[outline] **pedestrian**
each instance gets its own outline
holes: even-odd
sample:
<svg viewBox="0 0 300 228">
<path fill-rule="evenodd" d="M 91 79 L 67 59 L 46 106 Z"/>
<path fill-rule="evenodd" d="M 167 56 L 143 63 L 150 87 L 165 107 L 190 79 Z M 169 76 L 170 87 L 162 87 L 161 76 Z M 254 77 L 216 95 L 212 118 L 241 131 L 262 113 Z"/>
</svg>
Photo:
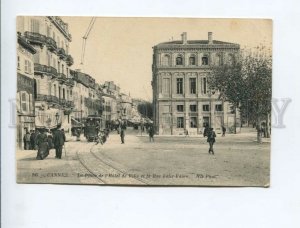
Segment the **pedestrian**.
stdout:
<svg viewBox="0 0 300 228">
<path fill-rule="evenodd" d="M 30 136 L 30 141 L 31 149 L 34 150 L 35 148 L 35 142 L 36 134 L 34 130 L 32 130 L 32 132 Z"/>
<path fill-rule="evenodd" d="M 121 140 L 121 144 L 124 144 L 125 142 L 125 129 L 123 128 L 121 128 L 120 133 Z"/>
<path fill-rule="evenodd" d="M 31 136 L 29 132 L 27 130 L 26 133 L 23 138 L 24 144 L 24 149 L 26 150 L 30 150 L 30 136 Z"/>
<path fill-rule="evenodd" d="M 209 144 L 209 152 L 208 150 L 209 154 L 211 153 L 214 154 L 214 151 L 213 146 L 215 142 L 216 135 L 214 131 L 213 132 L 213 128 L 209 128 L 209 131 L 207 137 L 207 141 Z"/>
<path fill-rule="evenodd" d="M 35 140 L 35 145 L 34 149 L 37 150 L 38 150 L 38 142 L 40 134 L 40 131 L 38 130 L 36 130 L 35 135 L 34 142 Z"/>
<path fill-rule="evenodd" d="M 224 137 L 226 133 L 226 128 L 223 124 L 222 126 L 222 136 Z"/>
<path fill-rule="evenodd" d="M 207 137 L 208 135 L 209 129 L 208 125 L 205 125 L 203 136 L 203 137 Z"/>
<path fill-rule="evenodd" d="M 49 149 L 48 138 L 46 133 L 46 129 L 42 129 L 41 132 L 41 134 L 39 134 L 38 141 L 38 150 L 36 159 L 38 160 L 42 160 L 46 158 L 49 154 Z"/>
<path fill-rule="evenodd" d="M 152 126 L 150 126 L 148 131 L 149 135 L 149 139 L 150 143 L 152 140 L 154 143 L 154 127 Z"/>
<path fill-rule="evenodd" d="M 62 148 L 64 144 L 65 140 L 65 138 L 64 134 L 60 129 L 61 126 L 59 124 L 57 128 L 54 132 L 53 137 L 53 141 L 55 149 L 56 154 L 55 158 L 60 159 L 61 159 L 62 153 Z"/>
<path fill-rule="evenodd" d="M 189 135 L 189 133 L 187 129 L 184 129 L 185 138 L 186 137 L 190 136 Z"/>
</svg>

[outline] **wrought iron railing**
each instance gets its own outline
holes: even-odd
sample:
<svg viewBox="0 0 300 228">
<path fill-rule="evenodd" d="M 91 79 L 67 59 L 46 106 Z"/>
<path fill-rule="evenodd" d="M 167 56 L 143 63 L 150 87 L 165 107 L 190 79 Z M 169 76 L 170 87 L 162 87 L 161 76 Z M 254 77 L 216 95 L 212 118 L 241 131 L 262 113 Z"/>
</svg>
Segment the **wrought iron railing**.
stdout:
<svg viewBox="0 0 300 228">
<path fill-rule="evenodd" d="M 57 71 L 54 67 L 43 65 L 38 63 L 34 63 L 34 69 L 35 73 L 40 73 L 50 75 L 54 77 L 57 77 Z"/>
</svg>

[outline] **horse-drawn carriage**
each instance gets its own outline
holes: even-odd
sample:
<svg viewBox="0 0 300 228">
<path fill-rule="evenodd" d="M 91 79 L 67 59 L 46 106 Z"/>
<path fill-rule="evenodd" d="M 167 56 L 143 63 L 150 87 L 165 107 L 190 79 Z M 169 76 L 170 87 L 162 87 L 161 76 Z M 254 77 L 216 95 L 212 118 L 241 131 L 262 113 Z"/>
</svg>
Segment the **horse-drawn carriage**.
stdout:
<svg viewBox="0 0 300 228">
<path fill-rule="evenodd" d="M 103 122 L 102 118 L 98 116 L 93 116 L 91 115 L 87 117 L 84 128 L 84 136 L 86 137 L 87 141 L 95 141 L 98 139 L 100 131 L 104 130 L 103 129 Z"/>
</svg>

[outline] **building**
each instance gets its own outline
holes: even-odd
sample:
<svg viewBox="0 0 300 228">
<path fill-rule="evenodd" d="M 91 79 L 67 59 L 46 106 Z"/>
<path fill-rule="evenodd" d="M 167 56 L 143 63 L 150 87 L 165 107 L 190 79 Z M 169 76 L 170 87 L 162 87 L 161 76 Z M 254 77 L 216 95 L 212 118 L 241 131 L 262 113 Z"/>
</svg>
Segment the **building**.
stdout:
<svg viewBox="0 0 300 228">
<path fill-rule="evenodd" d="M 213 40 L 213 34 L 209 31 L 207 40 L 188 40 L 186 32 L 182 34 L 182 39 L 158 44 L 153 47 L 153 63 L 152 70 L 153 74 L 152 79 L 153 97 L 154 123 L 159 134 L 176 135 L 184 134 L 184 129 L 188 130 L 189 134 L 202 134 L 204 126 L 211 126 L 217 131 L 221 131 L 221 126 L 223 125 L 230 130 L 236 124 L 237 120 L 231 110 L 231 104 L 220 100 L 217 92 L 210 91 L 207 82 L 207 78 L 211 71 L 212 66 L 231 62 L 235 60 L 240 50 L 239 44 L 230 43 L 216 40 Z"/>
<path fill-rule="evenodd" d="M 73 63 L 73 59 L 69 52 L 69 43 L 72 39 L 68 31 L 68 24 L 64 23 L 60 17 L 48 16 L 31 17 L 25 16 L 19 16 L 17 19 L 17 31 L 21 33 L 26 38 L 27 42 L 35 48 L 36 52 L 33 57 L 34 63 L 34 84 L 35 114 L 35 122 L 36 128 L 46 128 L 53 129 L 60 123 L 65 129 L 67 133 L 70 128 L 71 122 L 69 116 L 74 107 L 72 90 L 74 85 L 74 83 L 69 73 L 70 71 L 70 67 Z"/>
<path fill-rule="evenodd" d="M 17 145 L 19 149 L 24 148 L 23 138 L 27 131 L 35 130 L 35 126 L 34 97 L 34 73 L 33 68 L 34 64 L 33 60 L 33 56 L 36 52 L 33 46 L 28 43 L 24 36 L 21 35 L 21 33 L 18 33 L 17 42 L 17 91 L 16 100 L 17 122 Z"/>
<path fill-rule="evenodd" d="M 79 70 L 71 70 L 70 73 L 72 76 L 74 83 L 74 87 L 73 91 L 74 95 L 74 102 L 75 107 L 74 108 L 72 117 L 81 122 L 85 118 L 90 115 L 94 115 L 101 116 L 102 114 L 102 103 L 100 95 L 99 97 L 99 92 L 97 91 L 95 79 L 89 75 L 85 73 L 83 73 Z"/>
</svg>

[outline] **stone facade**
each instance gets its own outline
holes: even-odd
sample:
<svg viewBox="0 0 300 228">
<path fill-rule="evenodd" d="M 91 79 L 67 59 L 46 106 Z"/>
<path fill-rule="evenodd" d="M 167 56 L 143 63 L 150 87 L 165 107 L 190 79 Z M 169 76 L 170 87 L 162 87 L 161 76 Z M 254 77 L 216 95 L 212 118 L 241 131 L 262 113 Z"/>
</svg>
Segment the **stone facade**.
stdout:
<svg viewBox="0 0 300 228">
<path fill-rule="evenodd" d="M 42 17 L 31 17 L 19 16 L 17 19 L 17 29 L 36 50 L 36 52 L 33 57 L 34 65 L 32 65 L 32 70 L 34 71 L 35 111 L 35 122 L 36 128 L 55 128 L 58 124 L 62 124 L 66 131 L 70 130 L 71 122 L 69 116 L 69 114 L 74 107 L 73 95 L 72 91 L 74 83 L 69 73 L 70 71 L 70 67 L 73 63 L 73 59 L 69 52 L 69 42 L 71 42 L 71 36 L 68 32 L 68 25 L 62 21 L 59 17 Z"/>
<path fill-rule="evenodd" d="M 34 118 L 35 114 L 35 109 L 34 102 L 35 104 L 34 93 L 34 86 L 33 55 L 37 52 L 31 45 L 27 43 L 26 39 L 19 33 L 17 39 L 17 89 L 16 100 L 17 122 L 17 148 L 24 148 L 23 138 L 27 131 L 34 130 L 35 128 L 35 122 Z"/>
<path fill-rule="evenodd" d="M 182 40 L 161 43 L 153 47 L 153 75 L 152 80 L 154 115 L 154 123 L 159 134 L 172 135 L 178 135 L 183 134 L 185 129 L 192 135 L 202 134 L 205 125 L 213 127 L 217 132 L 221 131 L 222 124 L 228 129 L 232 129 L 235 123 L 235 115 L 232 113 L 230 104 L 219 99 L 219 94 L 209 90 L 207 79 L 213 65 L 218 65 L 235 61 L 239 52 L 240 48 L 238 44 L 223 42 L 212 39 L 212 33 L 208 33 L 208 40 L 187 40 L 187 33 L 182 33 Z"/>
</svg>

